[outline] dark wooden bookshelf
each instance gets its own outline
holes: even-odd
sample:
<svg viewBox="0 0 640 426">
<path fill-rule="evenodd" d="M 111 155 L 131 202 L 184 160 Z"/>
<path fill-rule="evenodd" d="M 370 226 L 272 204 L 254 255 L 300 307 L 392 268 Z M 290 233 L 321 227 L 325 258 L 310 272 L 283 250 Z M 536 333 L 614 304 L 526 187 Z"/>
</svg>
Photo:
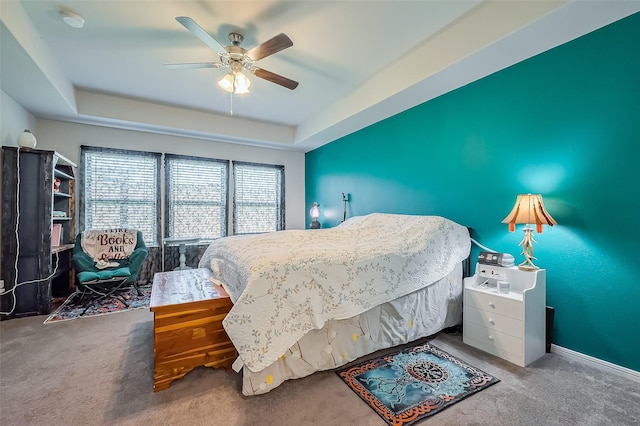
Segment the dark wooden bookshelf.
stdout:
<svg viewBox="0 0 640 426">
<path fill-rule="evenodd" d="M 5 283 L 5 295 L 0 297 L 1 311 L 12 313 L 2 315 L 1 319 L 50 313 L 54 299 L 68 295 L 72 288 L 74 274 L 70 262 L 75 234 L 74 205 L 74 188 L 75 164 L 57 152 L 53 151 L 2 146 L 2 278 Z M 54 224 L 62 224 L 59 246 L 52 246 L 52 229 Z M 58 180 L 57 190 L 53 190 L 55 181 Z"/>
</svg>

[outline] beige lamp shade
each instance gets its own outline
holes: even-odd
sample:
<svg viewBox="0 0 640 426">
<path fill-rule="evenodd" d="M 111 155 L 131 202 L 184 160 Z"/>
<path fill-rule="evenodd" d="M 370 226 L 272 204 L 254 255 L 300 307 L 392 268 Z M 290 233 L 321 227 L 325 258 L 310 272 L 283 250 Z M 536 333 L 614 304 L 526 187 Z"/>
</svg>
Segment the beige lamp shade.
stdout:
<svg viewBox="0 0 640 426">
<path fill-rule="evenodd" d="M 319 204 L 316 202 L 315 201 L 311 209 L 310 210 L 310 216 L 315 220 L 319 218 L 320 214 Z"/>
<path fill-rule="evenodd" d="M 529 225 L 536 224 L 536 233 L 542 233 L 543 229 L 543 225 L 553 226 L 557 223 L 546 210 L 544 206 L 541 194 L 519 194 L 517 198 L 516 202 L 511 212 L 501 223 L 509 223 L 509 231 L 512 232 L 515 230 L 515 224 L 525 224 Z"/>
</svg>

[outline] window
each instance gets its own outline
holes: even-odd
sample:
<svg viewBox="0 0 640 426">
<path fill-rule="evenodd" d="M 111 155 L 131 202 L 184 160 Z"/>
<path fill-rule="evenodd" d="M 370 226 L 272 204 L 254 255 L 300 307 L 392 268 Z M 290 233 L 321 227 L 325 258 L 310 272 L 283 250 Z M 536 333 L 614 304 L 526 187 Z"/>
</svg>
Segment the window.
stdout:
<svg viewBox="0 0 640 426">
<path fill-rule="evenodd" d="M 166 209 L 167 235 L 174 238 L 187 237 L 198 237 L 204 240 L 214 239 L 227 235 L 227 221 L 228 161 L 167 154 L 165 164 Z"/>
<path fill-rule="evenodd" d="M 130 228 L 141 230 L 146 245 L 157 245 L 159 236 L 160 198 L 160 166 L 161 154 L 124 150 L 107 149 L 81 146 L 80 183 L 80 229 Z"/>
<path fill-rule="evenodd" d="M 142 231 L 146 246 L 161 246 L 161 224 L 164 217 L 164 235 L 173 238 L 197 237 L 205 241 L 232 234 L 246 234 L 276 231 L 285 229 L 284 188 L 284 166 L 237 162 L 233 162 L 233 188 L 230 188 L 230 170 L 229 161 L 225 160 L 169 154 L 164 154 L 164 181 L 161 172 L 163 154 L 126 150 L 81 146 L 79 190 L 79 229 L 132 228 Z M 233 200 L 233 223 L 232 230 L 230 225 L 229 200 Z M 161 206 L 160 197 L 164 188 L 164 212 Z"/>
<path fill-rule="evenodd" d="M 275 231 L 284 229 L 285 225 L 284 216 L 284 166 L 234 162 L 233 166 L 234 186 L 234 234 L 245 234 Z"/>
</svg>

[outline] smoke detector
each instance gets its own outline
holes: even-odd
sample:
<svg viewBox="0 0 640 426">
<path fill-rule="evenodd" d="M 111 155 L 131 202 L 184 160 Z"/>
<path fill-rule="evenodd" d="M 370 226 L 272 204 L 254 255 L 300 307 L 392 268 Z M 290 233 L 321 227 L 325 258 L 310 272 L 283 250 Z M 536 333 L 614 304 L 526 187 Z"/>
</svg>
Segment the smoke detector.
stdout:
<svg viewBox="0 0 640 426">
<path fill-rule="evenodd" d="M 63 22 L 71 27 L 80 29 L 84 27 L 85 20 L 79 15 L 75 13 L 65 10 L 61 10 L 60 13 L 62 17 Z"/>
</svg>

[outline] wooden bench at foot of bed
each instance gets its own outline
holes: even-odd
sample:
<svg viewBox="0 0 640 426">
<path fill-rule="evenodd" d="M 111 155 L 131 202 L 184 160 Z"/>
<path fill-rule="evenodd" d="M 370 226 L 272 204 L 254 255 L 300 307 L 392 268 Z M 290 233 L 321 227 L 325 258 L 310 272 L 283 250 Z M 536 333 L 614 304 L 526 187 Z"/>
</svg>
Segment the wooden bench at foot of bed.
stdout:
<svg viewBox="0 0 640 426">
<path fill-rule="evenodd" d="M 154 392 L 167 389 L 173 380 L 181 378 L 195 367 L 200 366 L 230 368 L 237 355 L 236 351 L 222 326 L 222 321 L 232 307 L 232 302 L 224 289 L 210 281 L 211 271 L 206 268 L 156 273 L 154 278 L 149 309 L 154 313 Z"/>
</svg>

